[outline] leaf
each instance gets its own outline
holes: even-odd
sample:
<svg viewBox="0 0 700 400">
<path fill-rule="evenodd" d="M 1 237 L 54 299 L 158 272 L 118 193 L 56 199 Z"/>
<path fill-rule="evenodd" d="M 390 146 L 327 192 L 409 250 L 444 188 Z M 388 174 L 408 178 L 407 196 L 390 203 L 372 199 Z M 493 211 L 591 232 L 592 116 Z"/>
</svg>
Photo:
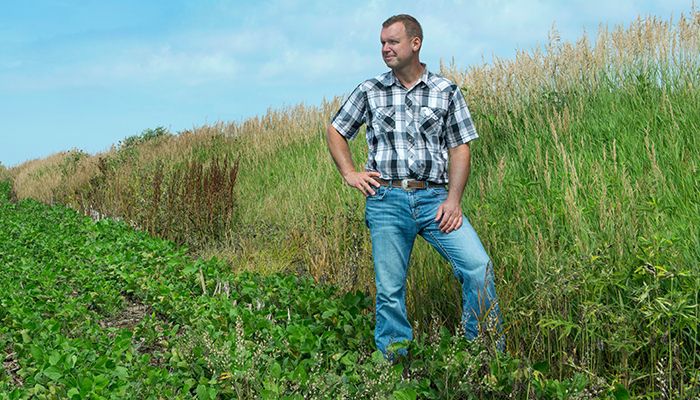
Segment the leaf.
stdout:
<svg viewBox="0 0 700 400">
<path fill-rule="evenodd" d="M 34 362 L 38 364 L 42 362 L 44 358 L 44 353 L 42 349 L 37 346 L 33 345 L 31 345 L 30 350 L 30 354 L 31 354 L 34 361 Z"/>
<path fill-rule="evenodd" d="M 550 368 L 549 363 L 546 361 L 542 361 L 538 362 L 533 365 L 533 369 L 543 374 L 547 374 L 549 372 Z"/>
<path fill-rule="evenodd" d="M 46 368 L 43 372 L 43 374 L 47 376 L 49 378 L 54 381 L 58 381 L 63 375 L 60 369 L 54 366 L 53 366 Z"/>
<path fill-rule="evenodd" d="M 68 397 L 72 400 L 73 399 L 81 399 L 80 393 L 78 389 L 74 387 L 67 391 L 67 393 Z"/>
<path fill-rule="evenodd" d="M 282 373 L 282 369 L 279 363 L 275 362 L 270 366 L 269 375 L 273 377 L 278 379 L 280 378 Z"/>
<path fill-rule="evenodd" d="M 371 358 L 374 363 L 383 363 L 386 361 L 384 355 L 381 351 L 377 350 L 372 353 Z"/>
<path fill-rule="evenodd" d="M 340 363 L 348 367 L 356 366 L 357 362 L 357 356 L 353 353 L 348 353 L 341 358 Z"/>
<path fill-rule="evenodd" d="M 52 366 L 54 366 L 60 361 L 61 357 L 61 356 L 57 351 L 53 350 L 49 358 L 49 364 Z"/>
<path fill-rule="evenodd" d="M 616 400 L 628 400 L 630 399 L 630 395 L 627 389 L 622 385 L 618 383 L 618 384 L 615 385 L 615 389 L 613 390 L 613 394 Z"/>
<path fill-rule="evenodd" d="M 393 392 L 393 397 L 398 400 L 416 400 L 417 398 L 417 393 L 415 390 L 411 389 L 401 389 L 403 390 L 398 390 Z"/>
<path fill-rule="evenodd" d="M 210 394 L 209 388 L 205 385 L 203 384 L 199 384 L 196 389 L 197 397 L 200 400 L 207 400 L 211 399 Z"/>
<path fill-rule="evenodd" d="M 78 357 L 74 354 L 70 356 L 70 357 L 66 362 L 66 363 L 70 369 L 74 367 L 76 363 L 78 358 L 76 358 Z"/>
<path fill-rule="evenodd" d="M 125 367 L 121 366 L 117 366 L 114 370 L 114 375 L 120 378 L 126 378 L 128 375 L 128 371 Z"/>
<path fill-rule="evenodd" d="M 109 383 L 109 379 L 104 375 L 98 375 L 94 377 L 94 387 L 98 389 L 104 389 Z"/>
<path fill-rule="evenodd" d="M 89 393 L 93 388 L 93 380 L 88 376 L 87 376 L 80 379 L 80 389 L 82 393 Z"/>
<path fill-rule="evenodd" d="M 186 275 L 191 275 L 195 274 L 198 270 L 198 265 L 194 263 L 189 263 L 183 270 L 183 274 Z"/>
</svg>

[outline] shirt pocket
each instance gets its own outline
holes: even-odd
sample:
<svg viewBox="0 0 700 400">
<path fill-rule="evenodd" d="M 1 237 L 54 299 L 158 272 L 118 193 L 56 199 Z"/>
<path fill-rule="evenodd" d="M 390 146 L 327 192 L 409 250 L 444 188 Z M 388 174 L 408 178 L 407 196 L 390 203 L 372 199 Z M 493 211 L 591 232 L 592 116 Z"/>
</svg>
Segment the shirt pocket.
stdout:
<svg viewBox="0 0 700 400">
<path fill-rule="evenodd" d="M 420 112 L 419 127 L 421 132 L 427 136 L 437 136 L 441 134 L 444 126 L 445 117 L 447 113 L 447 110 L 439 107 L 421 107 Z"/>
<path fill-rule="evenodd" d="M 396 122 L 395 117 L 395 107 L 377 107 L 372 110 L 373 114 L 372 119 L 372 126 L 375 131 L 375 134 L 385 133 L 394 131 Z"/>
</svg>

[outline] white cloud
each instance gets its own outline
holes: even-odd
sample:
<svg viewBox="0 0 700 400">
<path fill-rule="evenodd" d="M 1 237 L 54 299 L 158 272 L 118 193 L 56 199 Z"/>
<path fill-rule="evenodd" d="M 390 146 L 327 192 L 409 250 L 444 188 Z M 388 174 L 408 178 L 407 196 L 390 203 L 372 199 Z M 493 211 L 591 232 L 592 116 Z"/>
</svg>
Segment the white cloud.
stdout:
<svg viewBox="0 0 700 400">
<path fill-rule="evenodd" d="M 132 81 L 139 82 L 161 80 L 174 80 L 179 83 L 192 85 L 217 79 L 231 79 L 240 69 L 240 64 L 229 55 L 222 52 L 201 52 L 190 49 L 176 49 L 169 45 L 154 49 L 145 48 L 139 49 L 131 49 L 115 60 L 102 60 L 92 65 L 85 66 L 82 72 L 90 80 L 98 81 L 105 80 Z"/>
<path fill-rule="evenodd" d="M 356 51 L 346 51 L 342 49 L 326 49 L 318 50 L 309 49 L 305 50 L 288 50 L 279 58 L 270 59 L 262 65 L 258 76 L 262 79 L 268 80 L 273 79 L 300 79 L 309 80 L 329 78 L 343 74 L 352 74 L 368 70 L 373 65 L 373 60 L 366 55 L 361 54 Z"/>
<path fill-rule="evenodd" d="M 211 53 L 201 53 L 176 51 L 167 46 L 153 51 L 133 51 L 120 57 L 57 66 L 37 73 L 15 72 L 3 84 L 18 90 L 40 90 L 75 87 L 96 87 L 168 81 L 172 84 L 195 85 L 213 80 L 232 79 L 240 70 L 239 62 L 223 54 Z"/>
</svg>

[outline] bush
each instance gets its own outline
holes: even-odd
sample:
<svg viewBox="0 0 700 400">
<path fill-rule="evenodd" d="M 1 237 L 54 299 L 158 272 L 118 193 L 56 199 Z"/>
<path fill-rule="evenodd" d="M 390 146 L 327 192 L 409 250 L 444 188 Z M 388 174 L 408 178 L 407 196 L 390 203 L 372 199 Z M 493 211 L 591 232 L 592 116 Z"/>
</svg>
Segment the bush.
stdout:
<svg viewBox="0 0 700 400">
<path fill-rule="evenodd" d="M 161 138 L 173 136 L 165 127 L 159 126 L 160 127 L 145 129 L 141 134 L 137 135 L 130 136 L 126 138 L 119 142 L 118 147 L 121 150 L 136 146 L 143 143 Z"/>
</svg>

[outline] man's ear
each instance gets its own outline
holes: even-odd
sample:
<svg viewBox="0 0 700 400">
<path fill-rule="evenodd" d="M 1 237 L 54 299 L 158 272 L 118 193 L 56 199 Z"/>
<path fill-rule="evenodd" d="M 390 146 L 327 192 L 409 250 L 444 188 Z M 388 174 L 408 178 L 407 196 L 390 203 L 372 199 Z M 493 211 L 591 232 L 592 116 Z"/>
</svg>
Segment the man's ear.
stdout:
<svg viewBox="0 0 700 400">
<path fill-rule="evenodd" d="M 418 37 L 414 37 L 411 42 L 413 51 L 417 52 L 418 51 L 419 51 L 422 45 L 422 42 L 420 38 Z"/>
</svg>

